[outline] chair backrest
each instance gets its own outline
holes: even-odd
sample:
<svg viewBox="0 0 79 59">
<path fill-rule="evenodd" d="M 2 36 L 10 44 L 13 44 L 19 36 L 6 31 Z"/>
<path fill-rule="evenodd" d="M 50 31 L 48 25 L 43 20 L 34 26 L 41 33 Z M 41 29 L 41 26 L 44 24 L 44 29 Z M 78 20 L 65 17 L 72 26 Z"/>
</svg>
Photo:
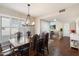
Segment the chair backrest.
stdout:
<svg viewBox="0 0 79 59">
<path fill-rule="evenodd" d="M 40 52 L 41 52 L 41 49 L 44 49 L 46 46 L 48 49 L 48 45 L 49 33 L 45 33 L 47 34 L 43 35 L 43 37 L 38 40 L 37 41 L 37 45 L 36 43 L 37 47 L 37 51 Z"/>
<path fill-rule="evenodd" d="M 37 40 L 39 39 L 39 35 L 37 34 L 36 33 L 33 37 L 33 42 L 34 50 L 36 48 Z"/>
<path fill-rule="evenodd" d="M 45 33 L 44 32 L 40 34 L 40 39 L 44 39 L 45 37 Z"/>
<path fill-rule="evenodd" d="M 0 43 L 0 52 L 2 52 L 2 48 Z"/>
<path fill-rule="evenodd" d="M 46 33 L 45 35 L 45 39 L 44 40 L 45 46 L 49 46 L 48 45 L 49 33 Z"/>
<path fill-rule="evenodd" d="M 36 33 L 33 37 L 33 41 L 36 42 L 39 38 L 39 37 Z"/>
<path fill-rule="evenodd" d="M 0 43 L 0 57 L 2 54 L 2 48 Z"/>
</svg>

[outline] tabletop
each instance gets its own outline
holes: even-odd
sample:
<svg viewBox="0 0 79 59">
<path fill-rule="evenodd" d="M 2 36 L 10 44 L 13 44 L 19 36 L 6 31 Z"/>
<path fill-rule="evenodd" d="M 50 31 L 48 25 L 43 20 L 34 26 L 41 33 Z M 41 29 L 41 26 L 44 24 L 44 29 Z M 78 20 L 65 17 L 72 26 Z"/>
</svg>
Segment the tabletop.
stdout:
<svg viewBox="0 0 79 59">
<path fill-rule="evenodd" d="M 18 47 L 23 45 L 26 44 L 30 43 L 30 39 L 28 38 L 21 37 L 20 41 L 19 42 L 16 38 L 10 39 L 9 38 L 10 43 L 15 47 Z"/>
</svg>

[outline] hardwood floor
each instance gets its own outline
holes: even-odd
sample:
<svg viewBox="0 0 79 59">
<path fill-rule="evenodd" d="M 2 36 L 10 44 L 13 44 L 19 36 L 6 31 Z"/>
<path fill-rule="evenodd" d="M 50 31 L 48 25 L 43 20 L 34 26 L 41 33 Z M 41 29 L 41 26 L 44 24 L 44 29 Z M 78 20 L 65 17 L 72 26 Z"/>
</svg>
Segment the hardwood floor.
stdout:
<svg viewBox="0 0 79 59">
<path fill-rule="evenodd" d="M 79 50 L 71 48 L 70 49 L 69 43 L 70 45 L 69 40 L 69 38 L 68 37 L 64 37 L 64 38 L 60 40 L 56 39 L 53 40 L 55 41 L 52 41 L 49 45 L 49 49 L 50 53 L 49 56 L 79 56 Z"/>
<path fill-rule="evenodd" d="M 78 49 L 70 48 L 70 42 L 68 41 L 70 41 L 69 37 L 64 37 L 64 38 L 60 40 L 58 39 L 50 39 L 49 42 L 49 54 L 47 55 L 46 53 L 46 56 L 79 56 L 79 50 Z M 32 53 L 33 53 L 33 52 L 32 51 Z"/>
</svg>

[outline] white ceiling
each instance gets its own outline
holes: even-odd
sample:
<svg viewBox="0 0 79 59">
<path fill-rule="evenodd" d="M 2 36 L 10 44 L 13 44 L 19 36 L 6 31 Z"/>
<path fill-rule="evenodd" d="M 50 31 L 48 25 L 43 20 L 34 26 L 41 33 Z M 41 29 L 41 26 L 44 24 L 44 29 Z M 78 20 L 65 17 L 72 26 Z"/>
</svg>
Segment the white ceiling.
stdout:
<svg viewBox="0 0 79 59">
<path fill-rule="evenodd" d="M 47 15 L 51 13 L 55 13 L 54 12 L 64 8 L 70 7 L 71 6 L 75 4 L 71 3 L 32 3 L 30 7 L 30 14 L 33 16 L 42 16 Z M 1 5 L 3 5 L 4 6 L 12 9 L 18 11 L 22 13 L 27 14 L 27 3 L 4 3 L 0 4 Z"/>
<path fill-rule="evenodd" d="M 73 7 L 73 6 L 78 5 L 76 3 L 31 3 L 31 6 L 30 6 L 30 14 L 35 17 L 43 17 L 43 16 L 46 16 L 49 15 L 50 17 L 49 17 L 50 19 L 55 19 L 56 18 L 56 19 L 59 19 L 59 20 L 64 22 L 67 21 L 67 20 L 63 20 L 63 19 L 67 19 L 67 18 L 70 19 L 71 16 L 73 18 L 74 15 L 77 15 L 78 16 L 78 13 L 77 12 L 76 13 L 72 11 L 75 11 L 75 10 L 73 10 L 72 8 L 71 9 L 68 8 Z M 20 12 L 21 13 L 27 14 L 27 3 L 2 3 L 2 4 L 0 4 L 1 5 L 5 7 L 15 10 L 16 11 Z M 61 15 L 57 14 L 59 10 L 66 8 L 65 9 L 68 9 L 66 14 L 66 12 L 64 14 L 60 14 Z M 69 12 L 68 10 L 70 10 Z M 50 16 L 51 13 L 51 16 Z M 75 8 L 77 8 L 75 7 Z M 78 11 L 78 10 L 77 10 Z M 68 20 L 69 21 L 69 20 Z"/>
<path fill-rule="evenodd" d="M 79 19 L 79 4 L 75 4 L 77 5 L 74 5 L 68 8 L 66 8 L 66 11 L 62 13 L 60 13 L 60 14 L 56 12 L 53 14 L 52 14 L 47 18 L 45 19 L 48 20 L 49 19 L 51 21 L 55 19 L 56 19 L 61 22 L 66 23 L 67 22 L 71 22 L 77 20 L 78 17 Z"/>
</svg>

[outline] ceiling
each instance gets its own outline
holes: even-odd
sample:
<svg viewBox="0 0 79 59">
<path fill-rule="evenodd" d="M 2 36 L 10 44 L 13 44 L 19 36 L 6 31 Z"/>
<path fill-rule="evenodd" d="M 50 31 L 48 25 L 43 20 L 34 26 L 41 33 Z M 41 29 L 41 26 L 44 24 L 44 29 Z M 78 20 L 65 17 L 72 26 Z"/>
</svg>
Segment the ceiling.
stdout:
<svg viewBox="0 0 79 59">
<path fill-rule="evenodd" d="M 69 12 L 72 14 L 71 16 L 73 17 L 73 15 L 75 12 L 73 13 L 73 9 L 72 12 L 71 11 L 68 11 L 68 10 L 72 10 L 67 8 L 73 7 L 73 6 L 77 5 L 77 3 L 31 3 L 31 6 L 30 6 L 30 14 L 35 17 L 44 17 L 45 16 L 49 17 L 47 19 L 49 18 L 49 19 L 55 19 L 56 18 L 56 19 L 59 19 L 60 21 L 63 21 L 63 19 L 67 19 L 68 17 L 71 17 L 69 16 Z M 5 7 L 9 8 L 9 9 L 12 9 L 18 12 L 23 13 L 27 15 L 27 3 L 0 3 L 0 5 L 4 6 Z M 68 9 L 67 11 L 68 11 L 67 13 L 64 14 L 60 14 L 59 16 L 58 11 L 65 8 L 65 9 Z M 73 13 L 73 14 L 72 14 Z M 78 14 L 77 14 L 78 15 Z M 49 16 L 48 16 L 49 15 Z M 51 15 L 51 16 L 50 15 Z M 50 17 L 49 16 L 50 16 Z M 45 17 L 46 18 L 46 17 Z M 65 22 L 65 21 L 64 22 Z"/>
<path fill-rule="evenodd" d="M 54 12 L 64 8 L 70 7 L 71 6 L 75 4 L 71 3 L 32 3 L 30 7 L 30 14 L 33 16 L 42 16 L 47 15 L 51 13 L 55 13 Z M 4 3 L 0 4 L 1 5 L 6 6 L 4 7 L 10 8 L 14 10 L 18 11 L 22 13 L 27 14 L 27 3 Z"/>
</svg>

